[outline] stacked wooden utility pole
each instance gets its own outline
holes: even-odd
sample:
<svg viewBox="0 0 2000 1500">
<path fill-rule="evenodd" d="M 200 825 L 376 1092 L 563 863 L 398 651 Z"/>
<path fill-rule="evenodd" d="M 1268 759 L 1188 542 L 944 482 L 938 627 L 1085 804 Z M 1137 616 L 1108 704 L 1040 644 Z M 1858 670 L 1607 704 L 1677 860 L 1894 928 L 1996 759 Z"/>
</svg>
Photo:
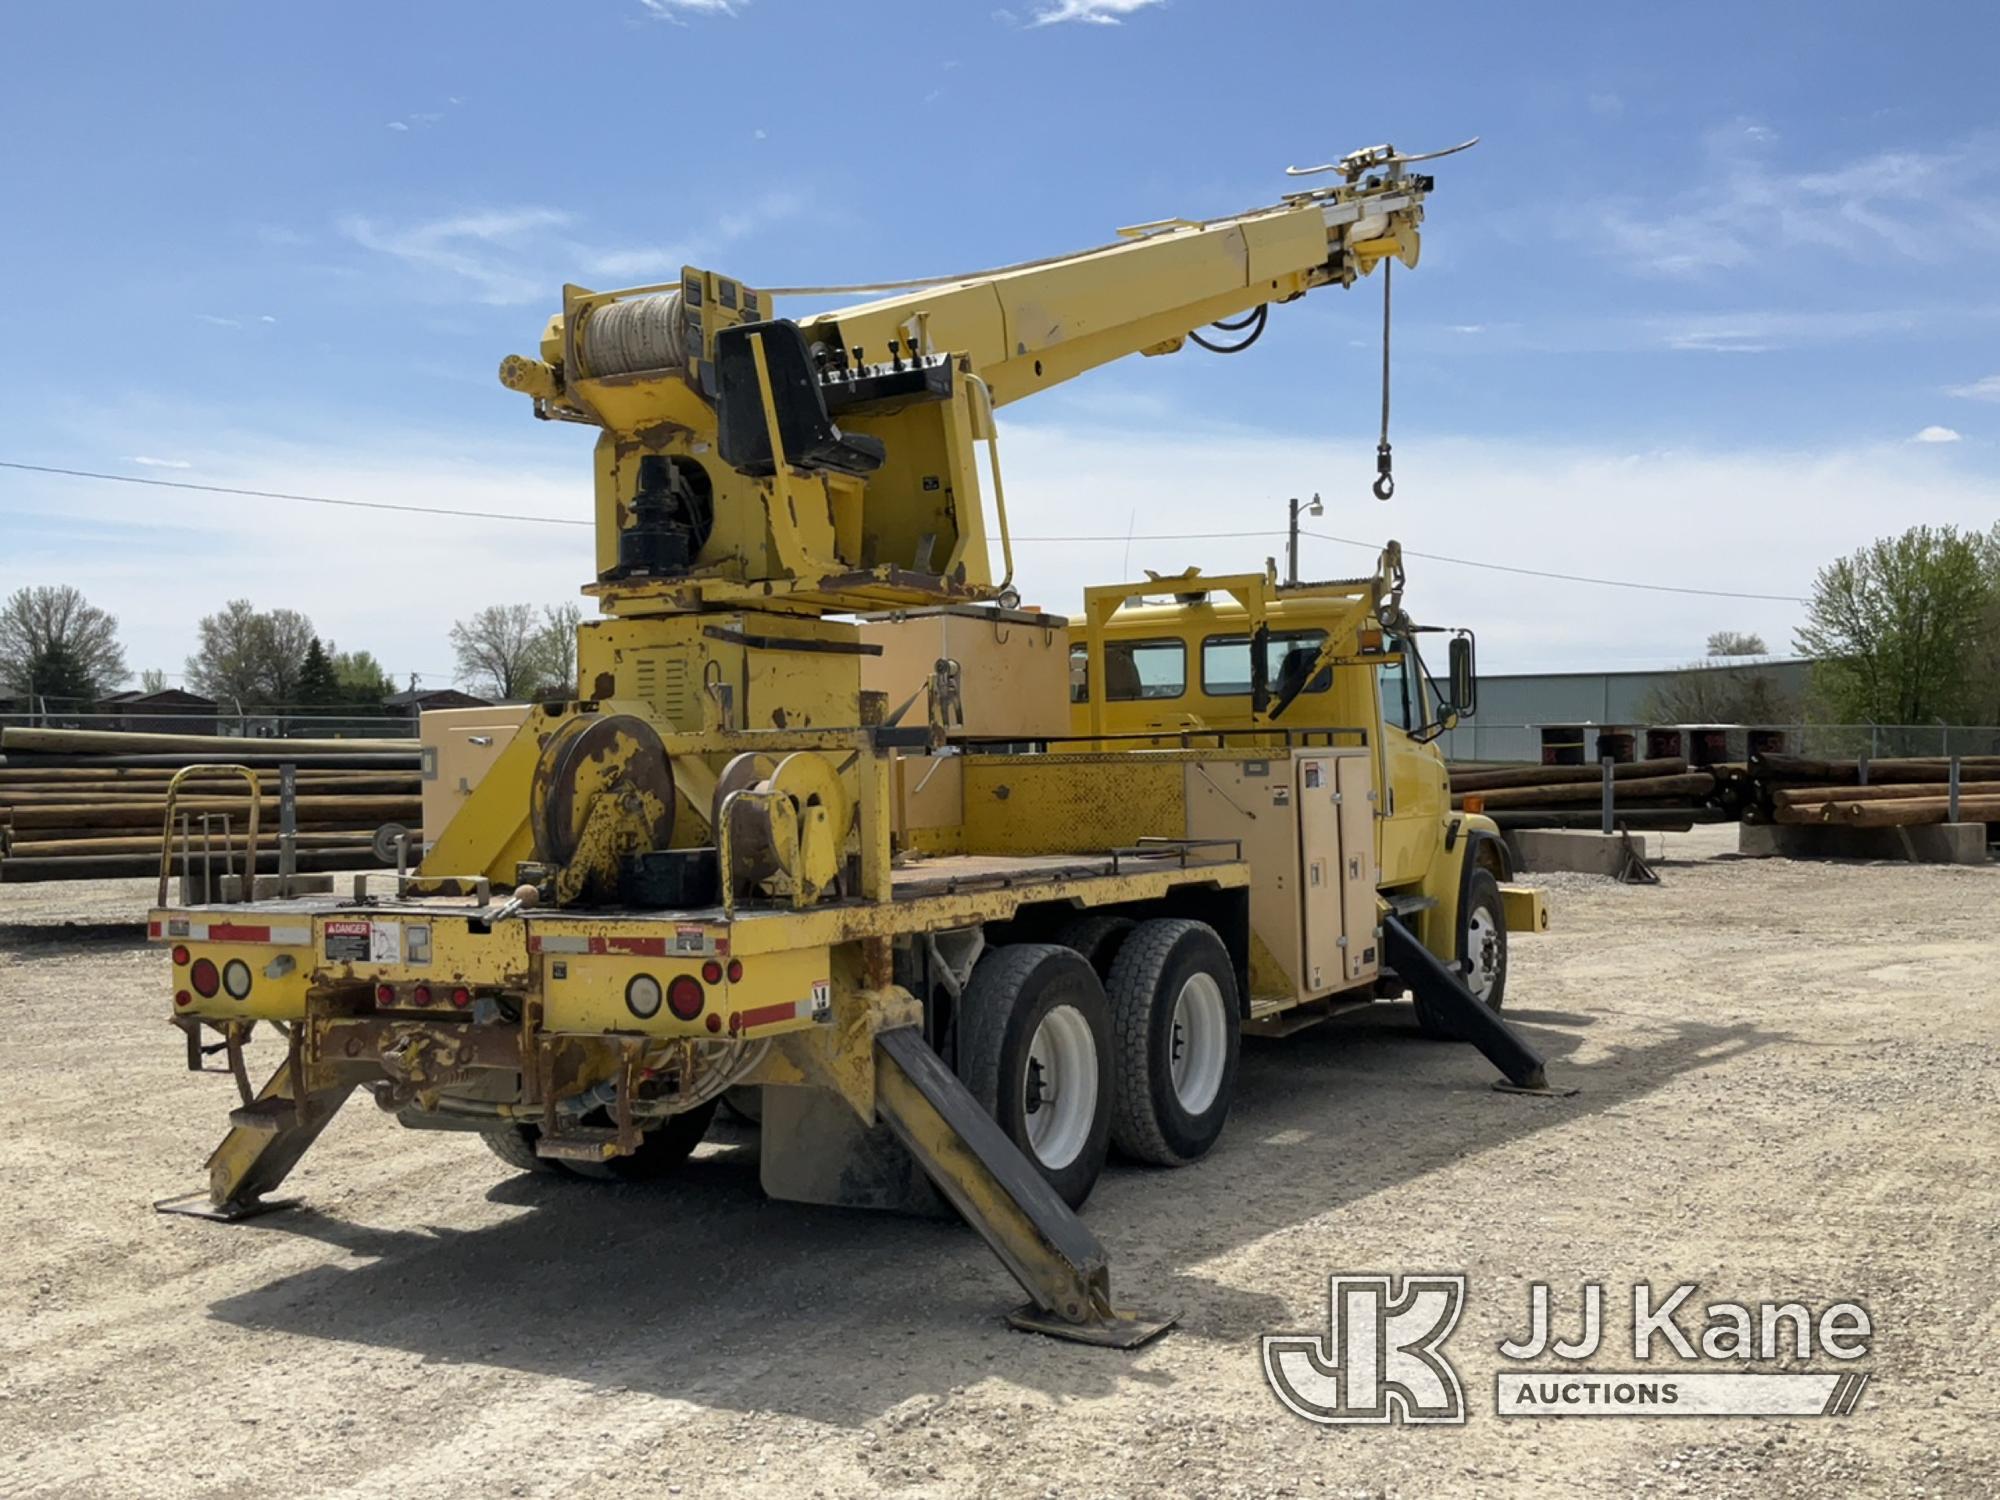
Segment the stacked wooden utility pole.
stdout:
<svg viewBox="0 0 2000 1500">
<path fill-rule="evenodd" d="M 1755 756 L 1750 767 L 1753 801 L 1745 820 L 1794 825 L 1835 825 L 1864 828 L 1908 827 L 1952 821 L 2000 823 L 2000 756 L 1965 757 L 1958 760 L 1955 817 L 1952 788 L 1953 760 L 1942 757 L 1839 761 L 1776 755 Z"/>
<path fill-rule="evenodd" d="M 1450 779 L 1453 809 L 1483 811 L 1503 828 L 1597 827 L 1602 815 L 1604 768 L 1597 764 L 1451 768 Z M 1728 815 L 1720 800 L 1726 779 L 1721 768 L 1690 768 L 1686 760 L 1676 758 L 1628 762 L 1611 766 L 1615 820 L 1625 827 L 1655 829 L 1687 828 L 1697 822 L 1723 821 Z"/>
<path fill-rule="evenodd" d="M 184 767 L 221 763 L 248 767 L 259 785 L 259 872 L 277 869 L 280 766 L 294 766 L 296 869 L 305 873 L 380 865 L 375 834 L 390 825 L 409 831 L 414 849 L 420 836 L 419 752 L 416 740 L 269 740 L 228 737 L 32 729 L 0 729 L 0 882 L 152 875 L 158 868 L 168 783 Z M 176 824 L 185 813 L 188 844 L 198 859 L 205 848 L 219 870 L 227 852 L 243 868 L 250 803 L 248 784 L 239 773 L 204 771 L 182 782 L 175 803 Z M 182 834 L 175 828 L 176 869 Z"/>
</svg>

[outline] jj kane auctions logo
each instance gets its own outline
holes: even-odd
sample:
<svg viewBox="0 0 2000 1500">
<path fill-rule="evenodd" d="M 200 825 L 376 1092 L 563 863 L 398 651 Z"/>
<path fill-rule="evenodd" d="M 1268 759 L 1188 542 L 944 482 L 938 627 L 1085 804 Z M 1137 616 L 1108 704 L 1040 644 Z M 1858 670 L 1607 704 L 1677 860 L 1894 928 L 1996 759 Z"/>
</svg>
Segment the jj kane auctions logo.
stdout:
<svg viewBox="0 0 2000 1500">
<path fill-rule="evenodd" d="M 1546 1282 L 1529 1285 L 1529 1329 L 1497 1346 L 1504 1360 L 1522 1365 L 1549 1356 L 1565 1363 L 1555 1369 L 1502 1370 L 1496 1378 L 1495 1412 L 1500 1416 L 1847 1415 L 1856 1409 L 1869 1375 L 1856 1369 L 1745 1371 L 1743 1362 L 1811 1361 L 1820 1356 L 1846 1366 L 1867 1356 L 1873 1323 L 1865 1307 L 1850 1301 L 1835 1302 L 1817 1313 L 1803 1302 L 1711 1302 L 1699 1307 L 1703 1322 L 1694 1323 L 1696 1284 L 1682 1283 L 1660 1297 L 1647 1282 L 1632 1287 L 1632 1359 L 1642 1370 L 1598 1370 L 1567 1367 L 1596 1357 L 1604 1343 L 1604 1287 L 1590 1282 L 1580 1288 L 1576 1337 L 1557 1337 L 1553 1293 Z M 1460 1274 L 1330 1276 L 1328 1332 L 1268 1335 L 1261 1340 L 1265 1376 L 1283 1405 L 1318 1424 L 1463 1424 L 1468 1410 L 1459 1374 L 1443 1350 L 1464 1309 L 1468 1280 Z M 1649 1363 L 1664 1353 L 1697 1366 L 1668 1371 Z M 1730 1369 L 1700 1369 L 1701 1361 L 1728 1362 Z"/>
</svg>

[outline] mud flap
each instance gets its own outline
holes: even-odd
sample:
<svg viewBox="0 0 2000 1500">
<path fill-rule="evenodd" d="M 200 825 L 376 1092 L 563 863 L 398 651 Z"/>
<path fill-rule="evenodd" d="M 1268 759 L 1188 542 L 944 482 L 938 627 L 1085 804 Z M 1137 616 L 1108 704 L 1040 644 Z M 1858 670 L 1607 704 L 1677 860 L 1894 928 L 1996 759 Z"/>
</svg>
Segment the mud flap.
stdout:
<svg viewBox="0 0 2000 1500">
<path fill-rule="evenodd" d="M 1385 959 L 1409 988 L 1450 1021 L 1461 1037 L 1479 1050 L 1504 1076 L 1510 1086 L 1524 1092 L 1551 1093 L 1542 1056 L 1497 1014 L 1474 996 L 1457 973 L 1427 949 L 1396 916 L 1383 917 Z"/>
<path fill-rule="evenodd" d="M 981 1236 L 1033 1300 L 1008 1318 L 1014 1326 L 1070 1340 L 1132 1349 L 1168 1330 L 1178 1314 L 1148 1314 L 1113 1308 L 1107 1259 L 1103 1247 L 912 1026 L 879 1033 L 876 1039 L 877 1111 L 966 1220 Z"/>
</svg>

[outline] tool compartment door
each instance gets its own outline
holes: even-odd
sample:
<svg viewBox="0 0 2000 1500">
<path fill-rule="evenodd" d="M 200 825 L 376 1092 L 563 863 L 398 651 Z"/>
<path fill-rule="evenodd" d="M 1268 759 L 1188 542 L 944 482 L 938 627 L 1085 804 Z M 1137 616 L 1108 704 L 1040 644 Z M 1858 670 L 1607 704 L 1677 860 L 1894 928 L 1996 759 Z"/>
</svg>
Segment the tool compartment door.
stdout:
<svg viewBox="0 0 2000 1500">
<path fill-rule="evenodd" d="M 1305 989 L 1318 992 L 1342 988 L 1373 977 L 1379 968 L 1379 945 L 1376 935 L 1376 884 L 1373 842 L 1373 789 L 1366 753 L 1300 753 L 1296 765 L 1304 951 Z"/>
</svg>

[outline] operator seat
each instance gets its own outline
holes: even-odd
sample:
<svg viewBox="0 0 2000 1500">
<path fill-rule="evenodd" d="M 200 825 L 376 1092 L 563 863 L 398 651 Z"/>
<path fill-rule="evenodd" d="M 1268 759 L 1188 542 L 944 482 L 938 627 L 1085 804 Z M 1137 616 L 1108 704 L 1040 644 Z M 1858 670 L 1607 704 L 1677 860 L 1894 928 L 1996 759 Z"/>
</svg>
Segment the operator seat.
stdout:
<svg viewBox="0 0 2000 1500">
<path fill-rule="evenodd" d="M 881 440 L 870 435 L 843 433 L 831 418 L 801 330 L 789 319 L 739 324 L 721 330 L 716 337 L 718 445 L 722 459 L 740 472 L 757 477 L 770 476 L 776 469 L 750 341 L 761 336 L 784 456 L 791 467 L 865 477 L 881 467 L 887 452 Z"/>
</svg>

